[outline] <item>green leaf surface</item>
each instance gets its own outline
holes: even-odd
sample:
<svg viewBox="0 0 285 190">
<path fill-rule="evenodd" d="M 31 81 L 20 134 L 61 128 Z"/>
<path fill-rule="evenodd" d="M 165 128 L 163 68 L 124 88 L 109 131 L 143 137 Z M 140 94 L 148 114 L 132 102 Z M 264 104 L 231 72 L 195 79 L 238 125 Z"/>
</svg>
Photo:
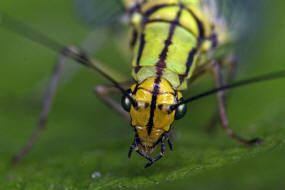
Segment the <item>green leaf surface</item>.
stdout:
<svg viewBox="0 0 285 190">
<path fill-rule="evenodd" d="M 49 75 L 58 54 L 0 27 L 0 175 L 0 189 L 26 189 L 31 190 L 54 189 L 166 189 L 279 189 L 284 186 L 284 168 L 285 106 L 285 95 L 284 80 L 263 83 L 238 89 L 231 91 L 227 104 L 230 123 L 235 131 L 246 138 L 262 137 L 266 142 L 261 146 L 246 147 L 229 138 L 219 127 L 212 133 L 205 132 L 209 121 L 216 108 L 216 102 L 214 96 L 189 104 L 187 116 L 181 120 L 175 122 L 171 133 L 174 149 L 173 151 L 166 150 L 166 157 L 147 169 L 143 169 L 147 161 L 135 153 L 131 159 L 127 159 L 127 152 L 134 135 L 129 123 L 118 115 L 94 96 L 93 87 L 99 84 L 108 84 L 103 78 L 83 68 L 59 88 L 48 124 L 35 147 L 16 168 L 10 162 L 12 156 L 26 141 L 33 130 L 40 111 L 41 93 L 33 93 L 33 89 L 41 80 Z M 285 30 L 284 15 L 285 3 L 280 1 L 268 5 L 262 17 L 264 25 L 257 30 L 255 36 L 249 36 L 247 41 L 240 43 L 236 48 L 241 61 L 236 79 L 245 78 L 268 72 L 284 69 Z M 29 0 L 25 1 L 0 1 L 0 11 L 17 18 L 62 43 L 79 45 L 91 31 L 83 26 L 75 15 L 74 2 L 53 0 L 46 1 Z M 111 37 L 96 54 L 97 58 L 126 76 L 130 76 L 130 68 Z M 213 81 L 210 75 L 194 85 L 184 94 L 187 97 L 213 87 Z"/>
</svg>

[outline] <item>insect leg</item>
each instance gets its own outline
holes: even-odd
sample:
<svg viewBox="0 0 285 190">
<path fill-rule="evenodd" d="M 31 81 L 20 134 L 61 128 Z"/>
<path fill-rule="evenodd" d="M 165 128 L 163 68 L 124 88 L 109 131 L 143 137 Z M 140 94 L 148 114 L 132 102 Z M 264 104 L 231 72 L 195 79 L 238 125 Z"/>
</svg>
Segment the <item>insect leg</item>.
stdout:
<svg viewBox="0 0 285 190">
<path fill-rule="evenodd" d="M 152 160 L 146 164 L 145 168 L 146 168 L 150 167 L 153 163 L 159 160 L 164 156 L 165 152 L 165 143 L 164 142 L 165 138 L 163 137 L 161 140 L 161 148 L 160 155 L 156 157 Z"/>
<path fill-rule="evenodd" d="M 222 81 L 227 84 L 227 83 L 231 82 L 235 75 L 236 71 L 237 63 L 237 59 L 235 55 L 231 54 L 226 56 L 225 57 L 222 61 L 222 64 L 220 65 L 224 65 L 227 66 L 227 73 L 225 79 Z M 211 131 L 215 130 L 219 120 L 219 108 L 217 107 L 215 112 L 214 113 L 211 117 L 210 121 L 207 126 L 207 131 L 209 132 L 213 132 Z M 229 94 L 225 93 L 224 98 L 225 102 L 228 97 L 228 95 Z"/>
<path fill-rule="evenodd" d="M 133 142 L 129 149 L 128 156 L 128 158 L 131 158 L 131 153 L 132 155 L 133 150 L 137 148 L 138 150 L 138 145 L 139 139 L 137 134 L 136 134 Z"/>
<path fill-rule="evenodd" d="M 132 153 L 134 148 L 134 144 L 130 146 L 128 153 L 128 158 L 131 158 Z"/>
<path fill-rule="evenodd" d="M 138 143 L 139 145 L 140 140 L 137 134 L 136 133 L 134 140 L 134 141 L 129 150 L 128 154 L 128 158 L 132 157 L 131 156 L 132 151 L 134 150 L 139 154 L 151 162 L 152 160 L 152 158 L 147 155 L 143 152 L 139 150 Z"/>
<path fill-rule="evenodd" d="M 105 41 L 107 34 L 105 30 L 100 29 L 96 29 L 93 31 L 85 38 L 80 46 L 90 54 L 92 53 L 93 54 L 97 52 Z M 68 64 L 65 64 L 58 86 L 63 86 L 68 82 L 80 71 L 81 66 L 82 65 L 76 64 L 71 63 L 70 65 L 68 61 Z M 45 90 L 43 87 L 50 79 L 50 77 L 45 77 L 39 81 L 33 88 L 31 91 L 31 94 L 41 94 Z M 103 65 L 96 61 L 99 66 Z"/>
<path fill-rule="evenodd" d="M 166 134 L 165 133 L 164 137 L 168 144 L 170 150 L 172 151 L 173 149 L 172 143 L 168 135 Z"/>
<path fill-rule="evenodd" d="M 94 88 L 95 95 L 98 97 L 105 103 L 120 114 L 125 118 L 128 120 L 130 120 L 130 116 L 128 112 L 125 111 L 122 107 L 120 103 L 119 103 L 111 97 L 109 95 L 113 93 L 120 93 L 120 91 L 116 88 L 113 86 L 103 85 L 99 85 Z"/>
<path fill-rule="evenodd" d="M 59 77 L 62 72 L 65 60 L 65 55 L 61 54 L 58 59 L 51 76 L 48 87 L 44 95 L 43 101 L 42 104 L 42 109 L 35 129 L 32 135 L 29 139 L 25 146 L 19 151 L 15 154 L 12 161 L 15 164 L 22 160 L 22 159 L 31 149 L 36 142 L 46 124 L 49 113 L 52 106 L 52 102 L 55 94 L 58 82 Z"/>
<path fill-rule="evenodd" d="M 221 121 L 222 127 L 229 136 L 230 136 L 237 141 L 242 143 L 246 145 L 261 144 L 263 139 L 257 138 L 251 140 L 247 140 L 243 138 L 238 135 L 230 128 L 229 123 L 226 112 L 225 101 L 224 99 L 225 95 L 224 91 L 220 91 L 222 92 L 217 93 L 217 98 L 219 106 L 219 116 Z M 215 77 L 216 87 L 218 88 L 222 86 L 223 86 L 223 82 L 222 77 L 220 66 L 216 61 L 213 61 L 212 64 Z"/>
</svg>

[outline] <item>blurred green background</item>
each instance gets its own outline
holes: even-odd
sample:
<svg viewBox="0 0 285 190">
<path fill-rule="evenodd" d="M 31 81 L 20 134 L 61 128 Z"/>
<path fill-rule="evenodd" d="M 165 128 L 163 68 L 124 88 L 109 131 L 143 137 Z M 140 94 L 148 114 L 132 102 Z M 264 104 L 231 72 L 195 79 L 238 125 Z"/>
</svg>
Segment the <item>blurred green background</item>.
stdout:
<svg viewBox="0 0 285 190">
<path fill-rule="evenodd" d="M 279 189 L 284 187 L 285 166 L 283 161 L 285 156 L 284 141 L 285 133 L 284 104 L 285 90 L 283 80 L 255 85 L 231 91 L 228 103 L 229 118 L 233 129 L 245 137 L 250 138 L 259 136 L 266 139 L 263 146 L 246 147 L 232 140 L 219 128 L 212 134 L 206 132 L 207 123 L 216 105 L 215 97 L 209 97 L 189 105 L 187 117 L 173 124 L 173 137 L 174 151 L 167 150 L 166 157 L 148 169 L 144 169 L 146 161 L 135 153 L 131 160 L 127 160 L 127 152 L 134 135 L 133 131 L 127 122 L 97 99 L 93 93 L 93 87 L 98 84 L 109 84 L 99 76 L 83 68 L 59 88 L 52 112 L 47 126 L 35 147 L 18 167 L 12 167 L 10 161 L 12 154 L 22 146 L 33 131 L 40 108 L 41 93 L 35 92 L 35 87 L 51 73 L 57 54 L 37 44 L 16 35 L 0 27 L 0 185 L 0 189 L 133 189 L 138 188 L 171 189 L 175 188 L 184 189 L 221 189 L 225 188 L 238 189 Z M 281 1 L 274 1 L 261 11 L 262 25 L 237 46 L 241 61 L 236 79 L 239 79 L 285 68 L 284 62 L 285 58 L 285 30 L 284 15 L 285 3 Z M 92 29 L 84 26 L 76 14 L 73 0 L 52 0 L 46 1 L 28 0 L 26 1 L 0 1 L 0 11 L 13 16 L 65 44 L 80 45 Z M 130 72 L 129 60 L 121 54 L 111 35 L 96 54 L 97 58 L 128 77 Z M 186 93 L 188 96 L 212 87 L 213 80 L 209 77 L 192 86 L 191 91 Z M 102 177 L 92 178 L 93 172 L 100 172 Z"/>
</svg>

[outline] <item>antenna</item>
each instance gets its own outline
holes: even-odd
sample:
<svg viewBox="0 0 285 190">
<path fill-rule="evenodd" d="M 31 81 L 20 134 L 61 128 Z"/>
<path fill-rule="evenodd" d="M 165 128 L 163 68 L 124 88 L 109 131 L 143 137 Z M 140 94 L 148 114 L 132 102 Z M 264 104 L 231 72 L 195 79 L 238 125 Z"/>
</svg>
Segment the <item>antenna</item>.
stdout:
<svg viewBox="0 0 285 190">
<path fill-rule="evenodd" d="M 172 106 L 171 105 L 171 110 L 175 110 L 179 105 L 186 104 L 200 99 L 217 93 L 221 91 L 229 90 L 232 89 L 258 83 L 275 80 L 283 78 L 285 78 L 285 70 L 280 70 L 282 71 L 278 71 L 269 73 L 246 79 L 241 80 L 221 87 L 212 89 L 204 92 L 195 96 L 189 98 L 179 103 Z"/>
<path fill-rule="evenodd" d="M 78 48 L 74 47 L 68 47 L 52 39 L 40 32 L 25 24 L 24 24 L 17 20 L 9 16 L 2 13 L 0 13 L 0 26 L 2 26 L 7 29 L 19 35 L 37 43 L 52 50 L 56 52 L 62 52 L 62 54 L 95 71 L 113 84 L 116 88 L 120 90 L 123 95 L 129 98 L 133 105 L 136 105 L 136 102 L 118 82 L 105 72 L 97 66 L 96 65 L 89 55 L 82 50 Z"/>
</svg>

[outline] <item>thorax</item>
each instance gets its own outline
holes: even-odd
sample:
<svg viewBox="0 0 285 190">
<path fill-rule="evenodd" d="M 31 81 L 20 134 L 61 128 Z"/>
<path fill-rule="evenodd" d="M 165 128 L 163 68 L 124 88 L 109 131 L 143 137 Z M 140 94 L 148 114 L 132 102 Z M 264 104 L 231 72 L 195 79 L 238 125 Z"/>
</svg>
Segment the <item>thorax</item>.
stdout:
<svg viewBox="0 0 285 190">
<path fill-rule="evenodd" d="M 130 111 L 131 119 L 132 119 L 131 123 L 139 137 L 145 145 L 151 146 L 160 138 L 162 134 L 169 131 L 174 119 L 175 112 L 169 112 L 169 106 L 176 104 L 179 98 L 181 98 L 181 93 L 173 89 L 170 83 L 166 79 L 157 77 L 151 77 L 139 84 L 136 84 L 131 87 L 132 96 L 137 103 L 137 107 L 132 107 Z"/>
</svg>

